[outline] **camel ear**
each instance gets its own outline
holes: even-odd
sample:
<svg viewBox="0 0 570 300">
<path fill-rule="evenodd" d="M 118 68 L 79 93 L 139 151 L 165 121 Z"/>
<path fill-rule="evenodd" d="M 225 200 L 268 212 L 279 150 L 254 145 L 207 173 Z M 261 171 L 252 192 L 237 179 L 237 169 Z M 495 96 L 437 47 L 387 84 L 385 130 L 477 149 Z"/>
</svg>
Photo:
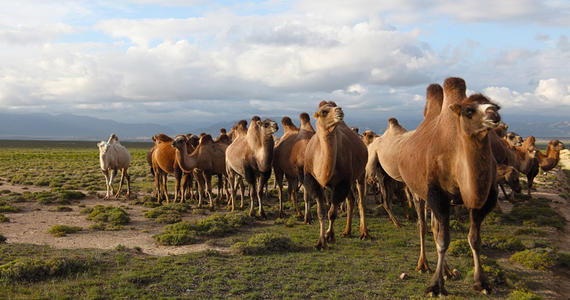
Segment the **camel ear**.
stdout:
<svg viewBox="0 0 570 300">
<path fill-rule="evenodd" d="M 322 106 L 327 104 L 327 101 L 324 100 L 320 102 L 319 107 L 320 108 Z"/>
<path fill-rule="evenodd" d="M 263 125 L 262 124 L 262 122 L 260 121 L 256 121 L 256 124 L 259 126 Z"/>
<path fill-rule="evenodd" d="M 456 114 L 458 117 L 461 113 L 461 105 L 456 103 L 452 104 L 451 104 L 448 106 L 450 110 Z"/>
</svg>

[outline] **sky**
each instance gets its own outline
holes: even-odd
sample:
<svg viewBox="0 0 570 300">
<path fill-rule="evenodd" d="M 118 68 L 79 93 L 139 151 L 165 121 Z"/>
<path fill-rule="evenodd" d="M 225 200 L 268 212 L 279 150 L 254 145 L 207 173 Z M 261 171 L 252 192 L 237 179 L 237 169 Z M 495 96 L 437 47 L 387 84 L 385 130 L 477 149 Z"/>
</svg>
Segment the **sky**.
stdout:
<svg viewBox="0 0 570 300">
<path fill-rule="evenodd" d="M 49 0 L 0 0 L 0 110 L 12 113 L 45 112 L 53 114 L 69 113 L 132 123 L 207 125 L 223 121 L 262 116 L 297 116 L 301 111 L 314 112 L 322 99 L 336 101 L 345 111 L 346 118 L 383 119 L 393 116 L 400 118 L 421 118 L 427 85 L 442 82 L 449 76 L 465 78 L 469 93 L 483 93 L 501 105 L 503 114 L 564 118 L 570 119 L 570 1 L 506 0 L 421 1 L 417 0 L 292 1 L 118 0 L 101 1 Z"/>
</svg>

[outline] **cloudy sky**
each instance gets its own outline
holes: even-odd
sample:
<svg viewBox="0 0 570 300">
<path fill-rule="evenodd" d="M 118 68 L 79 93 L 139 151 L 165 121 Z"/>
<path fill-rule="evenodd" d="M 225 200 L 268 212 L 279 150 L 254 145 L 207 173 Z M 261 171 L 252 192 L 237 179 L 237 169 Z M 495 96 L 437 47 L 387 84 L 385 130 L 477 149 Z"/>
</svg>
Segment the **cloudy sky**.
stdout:
<svg viewBox="0 0 570 300">
<path fill-rule="evenodd" d="M 465 78 L 469 90 L 486 94 L 503 106 L 503 114 L 539 114 L 559 117 L 570 116 L 570 2 L 565 0 L 492 0 L 422 1 L 418 0 L 294 1 L 116 0 L 100 1 L 0 0 L 0 110 L 10 112 L 31 112 L 68 113 L 133 122 L 208 124 L 248 117 L 254 114 L 270 116 L 295 115 L 302 111 L 313 112 L 321 99 L 331 99 L 342 105 L 348 116 L 365 118 L 419 116 L 423 110 L 425 88 L 432 82 L 442 83 L 447 76 L 459 76 Z"/>
</svg>

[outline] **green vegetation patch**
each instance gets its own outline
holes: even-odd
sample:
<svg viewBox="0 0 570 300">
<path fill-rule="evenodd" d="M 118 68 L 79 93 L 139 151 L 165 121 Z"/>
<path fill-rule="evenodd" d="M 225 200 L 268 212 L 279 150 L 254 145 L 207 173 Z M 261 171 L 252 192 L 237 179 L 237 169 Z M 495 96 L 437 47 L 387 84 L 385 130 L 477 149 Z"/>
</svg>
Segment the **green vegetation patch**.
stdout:
<svg viewBox="0 0 570 300">
<path fill-rule="evenodd" d="M 468 226 L 456 220 L 450 220 L 449 226 L 451 230 L 456 232 L 467 233 L 469 230 Z"/>
<path fill-rule="evenodd" d="M 509 300 L 539 300 L 544 299 L 525 289 L 517 289 L 515 290 L 509 294 Z"/>
<path fill-rule="evenodd" d="M 159 244 L 166 245 L 183 245 L 197 242 L 199 238 L 210 237 L 222 237 L 237 232 L 240 227 L 253 224 L 254 218 L 249 216 L 244 213 L 230 213 L 226 214 L 215 214 L 209 217 L 196 222 L 197 221 L 192 222 L 184 221 L 167 226 L 163 232 L 155 236 L 155 238 Z"/>
<path fill-rule="evenodd" d="M 459 257 L 461 256 L 468 257 L 472 255 L 472 252 L 469 244 L 467 240 L 465 239 L 461 239 L 450 242 L 447 253 L 448 253 L 453 256 Z"/>
<path fill-rule="evenodd" d="M 50 191 L 33 192 L 32 196 L 38 203 L 43 204 L 51 204 L 55 203 L 60 204 L 69 204 L 73 200 L 79 200 L 84 198 L 87 196 L 83 193 L 78 191 L 73 191 L 58 189 L 53 189 Z"/>
<path fill-rule="evenodd" d="M 0 223 L 6 223 L 10 221 L 10 219 L 3 214 L 0 214 Z"/>
<path fill-rule="evenodd" d="M 555 265 L 555 255 L 550 251 L 541 247 L 536 249 L 531 249 L 517 252 L 511 256 L 509 260 L 513 262 L 517 263 L 532 269 L 543 270 L 547 269 Z"/>
<path fill-rule="evenodd" d="M 566 219 L 555 210 L 551 208 L 549 204 L 550 200 L 542 198 L 538 198 L 536 199 L 530 199 L 524 202 L 516 203 L 510 213 L 506 214 L 499 214 L 501 221 L 502 222 L 510 224 L 534 226 L 550 226 L 560 230 L 563 229 L 566 223 Z"/>
<path fill-rule="evenodd" d="M 82 230 L 82 228 L 77 226 L 59 225 L 54 225 L 48 230 L 48 234 L 49 233 L 56 237 L 62 237 L 67 235 L 68 234 L 72 234 Z"/>
<path fill-rule="evenodd" d="M 127 213 L 121 208 L 110 206 L 97 205 L 91 208 L 85 208 L 79 212 L 83 214 L 88 214 L 86 219 L 97 223 L 92 225 L 89 228 L 93 230 L 120 230 L 122 225 L 128 224 L 130 222 L 130 218 Z"/>
<path fill-rule="evenodd" d="M 302 248 L 296 245 L 290 238 L 272 233 L 259 233 L 250 238 L 248 242 L 238 242 L 232 245 L 232 249 L 239 254 L 248 255 L 258 255 L 291 252 L 296 252 L 301 250 Z"/>
<path fill-rule="evenodd" d="M 519 238 L 511 237 L 495 237 L 483 240 L 483 246 L 490 249 L 495 249 L 507 251 L 520 251 L 526 249 L 525 245 L 522 242 Z"/>
<path fill-rule="evenodd" d="M 145 217 L 154 219 L 157 223 L 171 224 L 179 222 L 182 220 L 182 213 L 188 212 L 191 207 L 187 204 L 177 203 L 169 204 L 155 208 L 149 211 L 144 213 Z"/>
<path fill-rule="evenodd" d="M 19 208 L 11 205 L 5 201 L 0 200 L 0 213 L 10 213 L 19 212 L 20 210 Z"/>
<path fill-rule="evenodd" d="M 28 258 L 19 258 L 0 266 L 0 280 L 7 282 L 29 281 L 39 281 L 47 279 L 51 277 L 68 275 L 74 273 L 80 272 L 87 269 L 90 264 L 84 259 L 80 257 L 55 257 L 50 259 Z"/>
</svg>

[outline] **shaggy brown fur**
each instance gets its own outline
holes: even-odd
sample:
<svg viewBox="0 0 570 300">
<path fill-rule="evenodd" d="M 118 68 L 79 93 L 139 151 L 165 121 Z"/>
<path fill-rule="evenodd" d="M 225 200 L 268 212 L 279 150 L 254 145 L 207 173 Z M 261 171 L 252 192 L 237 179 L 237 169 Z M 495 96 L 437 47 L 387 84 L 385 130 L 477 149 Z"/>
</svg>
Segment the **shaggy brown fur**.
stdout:
<svg viewBox="0 0 570 300">
<path fill-rule="evenodd" d="M 508 132 L 504 138 L 508 143 L 511 147 L 520 146 L 522 145 L 523 140 L 521 136 L 514 132 Z"/>
<path fill-rule="evenodd" d="M 157 199 L 159 203 L 162 202 L 162 195 L 166 200 L 168 204 L 169 200 L 167 192 L 167 175 L 172 173 L 175 177 L 175 203 L 179 196 L 182 201 L 180 193 L 180 183 L 182 176 L 182 171 L 175 165 L 175 153 L 170 144 L 173 140 L 169 136 L 162 134 L 158 134 L 153 137 L 155 144 L 154 151 L 152 151 L 152 166 L 155 177 L 155 188 L 157 192 Z"/>
<path fill-rule="evenodd" d="M 302 178 L 299 177 L 302 172 L 304 165 L 304 155 L 307 144 L 315 132 L 310 122 L 310 116 L 306 113 L 301 113 L 300 118 L 301 125 L 299 129 L 285 123 L 290 123 L 290 118 L 284 117 L 282 121 L 284 128 L 286 128 L 285 133 L 276 146 L 274 152 L 273 166 L 275 174 L 275 179 L 279 189 L 280 215 L 282 215 L 283 185 L 283 174 L 287 178 L 289 197 L 293 203 L 297 212 L 297 216 L 302 216 L 297 203 L 298 185 Z M 310 210 L 306 204 L 305 215 L 305 223 L 310 222 Z"/>
<path fill-rule="evenodd" d="M 337 208 L 348 196 L 347 209 L 347 226 L 343 235 L 350 235 L 354 195 L 351 191 L 355 184 L 358 191 L 358 201 L 360 217 L 360 224 L 361 238 L 368 238 L 369 234 L 366 226 L 364 212 L 365 189 L 364 184 L 364 175 L 367 156 L 366 147 L 358 135 L 347 126 L 343 120 L 344 116 L 342 109 L 333 102 L 322 101 L 319 105 L 319 110 L 315 114 L 317 131 L 310 140 L 305 150 L 304 177 L 304 185 L 306 194 L 309 199 L 316 196 L 320 226 L 320 235 L 316 247 L 318 249 L 327 249 L 327 242 L 335 241 L 334 232 L 334 221 L 337 216 Z M 328 213 L 329 227 L 326 231 L 324 226 L 326 195 L 324 188 L 332 189 L 331 207 Z"/>
<path fill-rule="evenodd" d="M 244 127 L 243 123 L 238 125 L 236 129 L 236 138 L 228 147 L 226 151 L 226 169 L 230 186 L 232 206 L 232 211 L 235 210 L 235 193 L 237 186 L 237 177 L 245 178 L 250 187 L 250 198 L 251 202 L 250 211 L 250 215 L 254 215 L 254 196 L 257 197 L 259 205 L 259 216 L 266 219 L 262 204 L 262 191 L 271 174 L 274 144 L 273 135 L 278 129 L 278 125 L 274 121 L 267 119 L 262 122 L 258 116 L 254 116 L 246 133 L 243 132 Z"/>
</svg>

